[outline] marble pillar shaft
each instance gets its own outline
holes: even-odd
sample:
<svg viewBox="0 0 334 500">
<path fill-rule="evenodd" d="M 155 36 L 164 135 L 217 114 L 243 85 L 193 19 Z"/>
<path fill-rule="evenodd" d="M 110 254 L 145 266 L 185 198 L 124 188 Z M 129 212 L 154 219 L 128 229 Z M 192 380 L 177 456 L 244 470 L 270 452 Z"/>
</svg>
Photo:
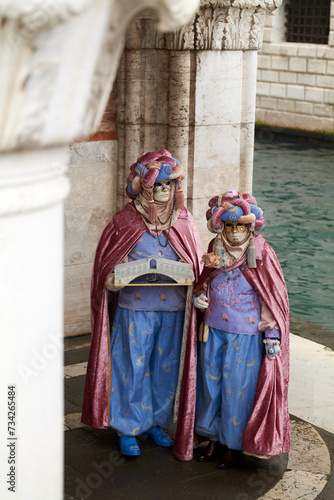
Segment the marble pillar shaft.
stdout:
<svg viewBox="0 0 334 500">
<path fill-rule="evenodd" d="M 0 469 L 5 479 L 11 465 L 15 468 L 15 498 L 36 498 L 36 481 L 41 498 L 61 498 L 63 486 L 62 456 L 63 410 L 63 254 L 62 250 L 63 236 L 63 202 L 69 191 L 69 184 L 64 174 L 67 159 L 66 148 L 60 147 L 39 151 L 9 153 L 0 155 L 0 286 L 1 305 L 0 324 L 2 350 L 6 357 L 0 379 L 0 397 L 2 402 L 1 429 L 5 430 L 0 451 Z M 7 404 L 8 386 L 15 386 L 15 411 L 9 415 Z M 9 450 L 6 444 L 14 442 L 15 460 L 9 464 Z M 0 490 L 1 498 L 7 498 L 8 484 L 2 480 Z M 15 430 L 15 437 L 9 430 L 12 423 Z M 42 460 L 32 460 L 38 456 Z"/>
</svg>

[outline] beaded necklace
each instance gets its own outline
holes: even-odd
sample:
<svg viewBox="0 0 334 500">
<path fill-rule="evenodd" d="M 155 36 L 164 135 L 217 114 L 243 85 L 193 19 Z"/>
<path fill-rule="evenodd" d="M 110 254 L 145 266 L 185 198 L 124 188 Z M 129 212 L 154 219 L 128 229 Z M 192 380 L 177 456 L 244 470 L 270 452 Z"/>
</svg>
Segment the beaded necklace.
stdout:
<svg viewBox="0 0 334 500">
<path fill-rule="evenodd" d="M 227 278 L 228 281 L 232 279 L 232 280 L 236 280 L 242 273 L 240 272 L 239 271 L 237 275 L 233 277 L 229 276 Z M 239 268 L 242 272 L 244 270 L 244 266 L 248 265 L 247 264 L 246 259 L 242 264 L 241 270 L 239 267 L 238 270 Z M 228 271 L 222 271 L 226 274 L 228 274 L 230 272 Z M 223 268 L 226 269 L 226 265 L 223 265 Z M 248 256 L 248 251 L 246 251 L 246 256 Z M 225 259 L 222 259 L 223 264 L 225 261 Z M 224 250 L 221 250 L 222 254 L 224 253 Z"/>
<path fill-rule="evenodd" d="M 167 223 L 169 219 L 171 220 L 173 215 L 176 199 L 176 193 L 174 193 L 173 203 L 171 211 L 168 217 L 165 221 L 161 221 L 161 220 L 157 214 L 157 218 L 161 225 L 163 225 Z M 157 228 L 157 223 L 156 226 Z"/>
</svg>

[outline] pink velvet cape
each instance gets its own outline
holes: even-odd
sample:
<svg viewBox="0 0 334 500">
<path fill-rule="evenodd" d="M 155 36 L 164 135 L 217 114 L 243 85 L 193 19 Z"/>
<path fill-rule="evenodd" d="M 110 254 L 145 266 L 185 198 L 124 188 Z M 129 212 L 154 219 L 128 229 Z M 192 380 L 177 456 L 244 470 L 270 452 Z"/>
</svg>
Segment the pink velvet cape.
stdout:
<svg viewBox="0 0 334 500">
<path fill-rule="evenodd" d="M 259 375 L 253 410 L 245 430 L 242 446 L 244 450 L 259 454 L 276 455 L 290 451 L 290 426 L 288 408 L 289 356 L 289 305 L 287 291 L 282 270 L 274 251 L 261 235 L 254 237 L 256 252 L 257 268 L 253 269 L 244 266 L 243 274 L 252 287 L 257 291 L 268 307 L 276 321 L 281 333 L 281 352 L 277 355 L 275 360 L 271 360 L 266 356 L 264 356 Z M 209 276 L 215 270 L 205 267 L 199 281 L 199 287 L 203 286 Z M 238 263 L 234 264 L 230 269 L 241 266 L 243 259 Z M 208 252 L 212 251 L 214 239 L 209 244 Z"/>
<path fill-rule="evenodd" d="M 93 270 L 91 286 L 91 320 L 92 336 L 90 353 L 88 362 L 82 414 L 82 422 L 96 428 L 109 428 L 111 377 L 110 328 L 108 310 L 108 292 L 105 287 L 106 278 L 131 250 L 147 229 L 139 213 L 132 204 L 128 204 L 118 212 L 104 230 L 97 247 Z M 181 460 L 191 460 L 193 451 L 193 433 L 195 413 L 196 391 L 197 334 L 196 310 L 192 304 L 191 309 L 180 397 L 176 436 L 174 451 L 175 457 Z M 202 268 L 200 263 L 202 255 L 202 243 L 194 219 L 184 207 L 181 211 L 177 220 L 171 228 L 169 238 L 170 243 L 183 260 L 191 265 L 195 276 L 195 283 L 198 279 Z"/>
</svg>

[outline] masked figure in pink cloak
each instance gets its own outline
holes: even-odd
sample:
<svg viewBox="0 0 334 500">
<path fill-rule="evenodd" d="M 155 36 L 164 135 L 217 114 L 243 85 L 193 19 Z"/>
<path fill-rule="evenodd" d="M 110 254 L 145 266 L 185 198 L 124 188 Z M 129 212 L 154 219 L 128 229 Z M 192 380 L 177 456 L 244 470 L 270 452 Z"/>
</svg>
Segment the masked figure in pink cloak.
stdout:
<svg viewBox="0 0 334 500">
<path fill-rule="evenodd" d="M 141 259 L 154 255 L 162 258 L 189 264 L 197 281 L 201 270 L 202 244 L 193 218 L 185 207 L 181 183 L 184 176 L 183 166 L 166 149 L 156 152 L 147 152 L 131 166 L 126 192 L 133 201 L 117 212 L 105 229 L 98 244 L 93 271 L 91 290 L 92 322 L 92 341 L 87 371 L 82 418 L 82 422 L 97 428 L 115 428 L 120 436 L 120 449 L 123 455 L 134 456 L 141 455 L 136 436 L 145 435 L 161 446 L 172 446 L 174 441 L 161 429 L 177 420 L 177 427 L 174 454 L 179 460 L 188 460 L 192 458 L 195 405 L 196 363 L 196 311 L 190 297 L 186 298 L 186 286 L 158 285 L 166 282 L 166 276 L 148 274 L 140 277 L 155 286 L 135 286 L 123 287 L 115 286 L 114 271 L 116 265 Z"/>
<path fill-rule="evenodd" d="M 222 195 L 213 197 L 210 201 L 207 213 L 208 229 L 217 236 L 209 245 L 208 253 L 203 256 L 205 266 L 195 293 L 194 305 L 204 311 L 204 320 L 200 332 L 200 347 L 198 364 L 197 400 L 195 429 L 198 435 L 210 441 L 197 458 L 200 462 L 219 457 L 218 467 L 222 469 L 233 467 L 242 452 L 264 458 L 290 451 L 290 434 L 288 408 L 289 346 L 289 309 L 287 292 L 281 268 L 274 252 L 262 236 L 253 236 L 253 232 L 262 229 L 265 223 L 262 211 L 257 205 L 254 196 L 230 189 Z"/>
</svg>

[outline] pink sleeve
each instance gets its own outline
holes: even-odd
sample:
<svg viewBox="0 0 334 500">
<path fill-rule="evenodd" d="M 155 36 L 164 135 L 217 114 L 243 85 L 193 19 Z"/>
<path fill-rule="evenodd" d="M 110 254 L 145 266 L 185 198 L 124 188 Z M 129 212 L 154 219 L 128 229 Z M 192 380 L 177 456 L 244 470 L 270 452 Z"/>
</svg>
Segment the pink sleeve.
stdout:
<svg viewBox="0 0 334 500">
<path fill-rule="evenodd" d="M 261 308 L 261 319 L 258 325 L 258 327 L 259 331 L 263 332 L 267 329 L 279 329 L 275 319 L 265 303 L 260 296 Z"/>
</svg>

